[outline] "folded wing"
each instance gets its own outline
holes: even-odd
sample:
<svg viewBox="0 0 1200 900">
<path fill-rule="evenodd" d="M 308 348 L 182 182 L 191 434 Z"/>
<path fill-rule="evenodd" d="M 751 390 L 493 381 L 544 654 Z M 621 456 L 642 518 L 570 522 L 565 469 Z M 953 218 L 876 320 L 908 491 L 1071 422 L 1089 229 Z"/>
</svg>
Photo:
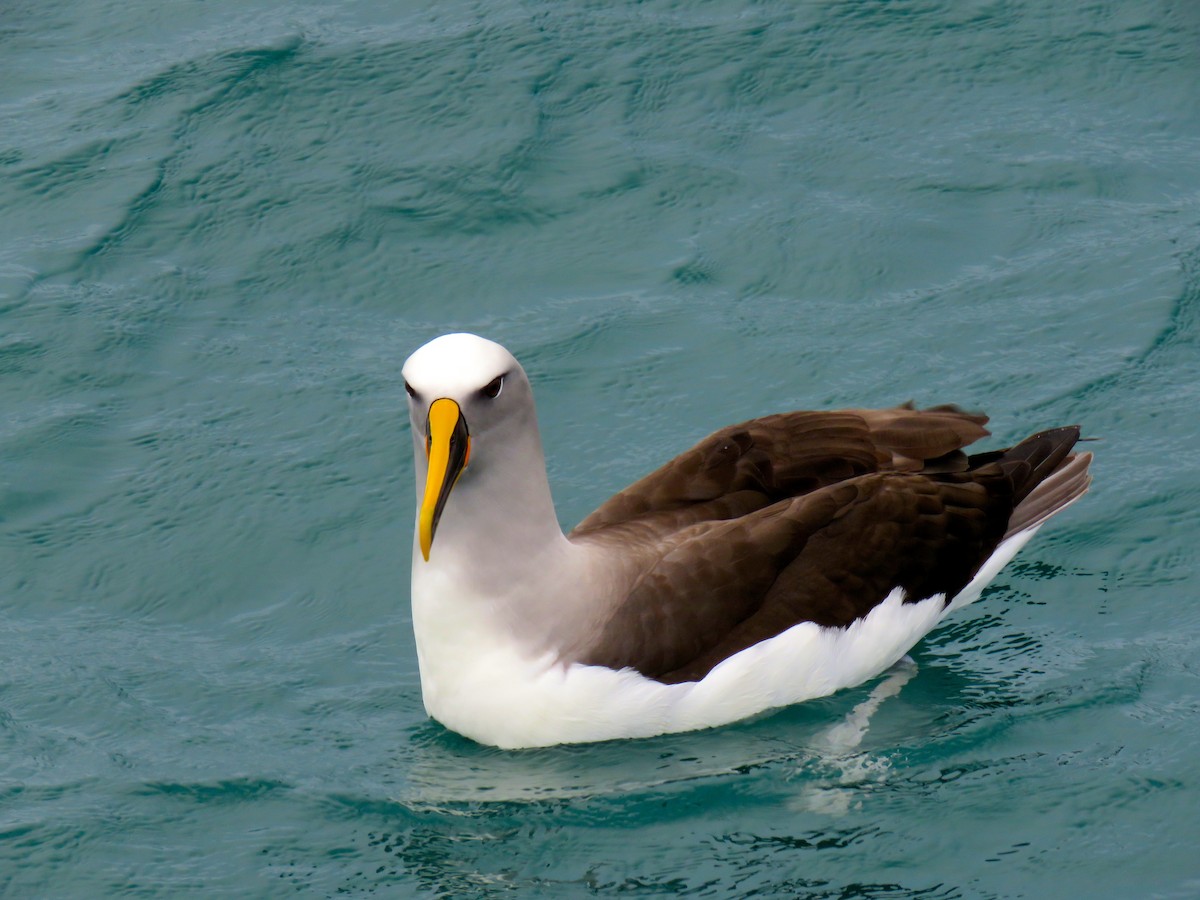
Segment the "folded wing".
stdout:
<svg viewBox="0 0 1200 900">
<path fill-rule="evenodd" d="M 960 449 L 984 434 L 983 418 L 945 407 L 934 409 L 795 413 L 755 420 L 720 431 L 608 502 L 571 533 L 573 539 L 638 543 L 651 556 L 626 595 L 577 656 L 577 662 L 631 669 L 666 683 L 699 680 L 726 657 L 805 621 L 838 628 L 866 615 L 898 587 L 908 603 L 939 595 L 948 601 L 969 582 L 1016 521 L 1040 522 L 1081 495 L 1087 486 L 1087 458 L 1069 455 L 1079 429 L 1064 428 L 1036 435 L 1010 449 L 968 457 Z"/>
</svg>

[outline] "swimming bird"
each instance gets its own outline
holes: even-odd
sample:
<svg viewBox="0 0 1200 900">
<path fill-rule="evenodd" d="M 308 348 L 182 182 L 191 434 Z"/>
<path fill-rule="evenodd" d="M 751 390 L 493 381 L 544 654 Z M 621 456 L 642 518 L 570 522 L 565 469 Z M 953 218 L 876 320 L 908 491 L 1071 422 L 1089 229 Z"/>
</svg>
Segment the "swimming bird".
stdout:
<svg viewBox="0 0 1200 900">
<path fill-rule="evenodd" d="M 510 748 L 640 737 L 716 726 L 859 684 L 887 670 L 949 613 L 971 602 L 1045 522 L 1086 493 L 1091 454 L 1071 452 L 1080 432 L 1075 425 L 1039 432 L 1010 448 L 968 455 L 962 449 L 987 434 L 984 417 L 950 406 L 788 412 L 725 427 L 620 492 L 564 535 L 554 511 L 529 378 L 512 354 L 496 342 L 462 333 L 444 335 L 415 350 L 403 367 L 414 444 L 417 508 L 413 550 L 412 611 L 424 704 L 432 718 L 477 742 Z"/>
</svg>

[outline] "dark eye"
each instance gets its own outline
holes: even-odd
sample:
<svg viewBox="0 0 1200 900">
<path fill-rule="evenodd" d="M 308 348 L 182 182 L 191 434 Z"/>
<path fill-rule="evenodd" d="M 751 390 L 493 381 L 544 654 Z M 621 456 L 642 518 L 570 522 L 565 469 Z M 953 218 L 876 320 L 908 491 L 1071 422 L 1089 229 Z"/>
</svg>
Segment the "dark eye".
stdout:
<svg viewBox="0 0 1200 900">
<path fill-rule="evenodd" d="M 481 389 L 480 393 L 485 397 L 492 399 L 496 398 L 501 392 L 503 385 L 503 375 L 496 377 Z"/>
<path fill-rule="evenodd" d="M 409 396 L 415 398 L 416 396 L 416 392 L 406 380 L 405 383 L 405 390 Z"/>
</svg>

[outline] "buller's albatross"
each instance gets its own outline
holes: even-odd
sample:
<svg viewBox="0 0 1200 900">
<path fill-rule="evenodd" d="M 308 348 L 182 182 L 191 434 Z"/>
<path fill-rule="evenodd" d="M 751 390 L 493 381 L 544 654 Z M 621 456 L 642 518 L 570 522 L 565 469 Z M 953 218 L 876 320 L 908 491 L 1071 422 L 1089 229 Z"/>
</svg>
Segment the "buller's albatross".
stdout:
<svg viewBox="0 0 1200 900">
<path fill-rule="evenodd" d="M 450 333 L 419 348 L 404 365 L 414 444 L 418 511 L 413 555 L 412 608 L 424 703 L 429 714 L 451 729 L 483 743 L 512 748 L 648 736 L 714 726 L 853 686 L 888 669 L 950 612 L 971 602 L 1046 520 L 1085 494 L 1091 454 L 1070 452 L 1080 433 L 1075 425 L 1041 432 L 1008 449 L 969 455 L 961 449 L 987 434 L 984 417 L 949 407 L 783 413 L 725 427 L 610 499 L 564 536 L 552 504 L 530 382 L 516 359 L 500 345 L 474 335 Z"/>
</svg>

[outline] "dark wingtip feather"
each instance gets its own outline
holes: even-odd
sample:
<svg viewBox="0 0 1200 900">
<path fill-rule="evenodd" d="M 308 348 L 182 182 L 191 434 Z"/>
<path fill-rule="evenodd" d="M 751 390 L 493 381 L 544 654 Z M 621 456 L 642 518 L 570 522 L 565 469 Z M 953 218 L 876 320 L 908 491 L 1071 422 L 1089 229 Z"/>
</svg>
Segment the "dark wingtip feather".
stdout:
<svg viewBox="0 0 1200 900">
<path fill-rule="evenodd" d="M 1013 481 L 1014 499 L 1018 505 L 1055 471 L 1067 456 L 1080 437 L 1080 426 L 1070 425 L 1047 430 L 1034 434 L 1000 455 L 996 463 Z"/>
</svg>

